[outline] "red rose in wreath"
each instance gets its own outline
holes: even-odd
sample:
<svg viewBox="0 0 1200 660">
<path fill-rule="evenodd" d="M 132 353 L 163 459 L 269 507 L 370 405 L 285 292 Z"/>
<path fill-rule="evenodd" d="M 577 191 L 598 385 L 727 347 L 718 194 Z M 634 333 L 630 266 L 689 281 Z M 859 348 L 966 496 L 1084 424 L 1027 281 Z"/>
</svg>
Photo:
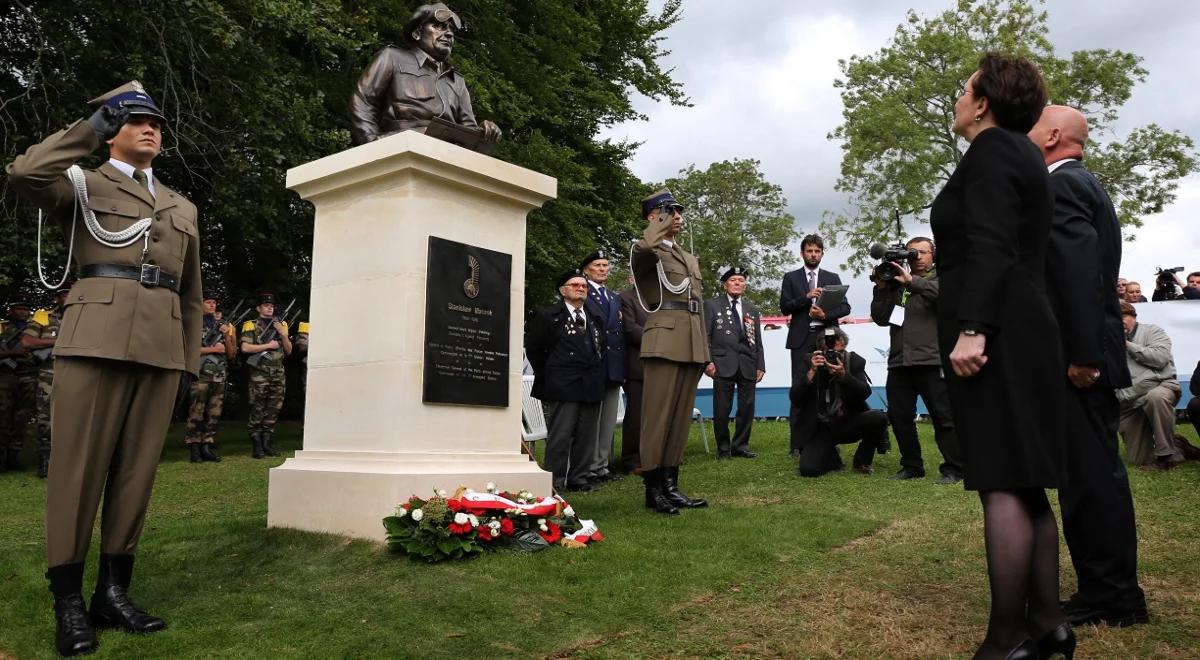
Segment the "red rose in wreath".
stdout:
<svg viewBox="0 0 1200 660">
<path fill-rule="evenodd" d="M 541 537 L 549 544 L 556 544 L 561 538 L 561 529 L 559 526 L 552 522 L 547 521 L 546 526 L 548 530 L 544 532 L 540 530 L 538 532 Z"/>
</svg>

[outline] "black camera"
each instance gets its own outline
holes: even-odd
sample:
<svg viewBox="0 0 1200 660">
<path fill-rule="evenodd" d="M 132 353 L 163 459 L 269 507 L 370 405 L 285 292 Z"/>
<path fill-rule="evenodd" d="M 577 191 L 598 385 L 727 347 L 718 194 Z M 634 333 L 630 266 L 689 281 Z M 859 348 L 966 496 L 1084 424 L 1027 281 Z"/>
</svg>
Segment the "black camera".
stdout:
<svg viewBox="0 0 1200 660">
<path fill-rule="evenodd" d="M 871 277 L 872 280 L 892 281 L 899 275 L 896 266 L 891 262 L 900 263 L 917 259 L 918 255 L 917 251 L 899 243 L 888 246 L 877 243 L 870 245 L 869 251 L 870 257 L 882 260 L 873 270 Z"/>
<path fill-rule="evenodd" d="M 1165 294 L 1161 297 L 1155 299 L 1161 299 L 1167 296 L 1173 297 L 1177 292 L 1176 282 L 1174 274 L 1183 271 L 1184 266 L 1172 268 L 1156 268 L 1156 290 L 1161 294 Z"/>
<path fill-rule="evenodd" d="M 826 363 L 832 365 L 836 365 L 840 364 L 840 352 L 833 350 L 825 350 L 823 353 Z"/>
</svg>

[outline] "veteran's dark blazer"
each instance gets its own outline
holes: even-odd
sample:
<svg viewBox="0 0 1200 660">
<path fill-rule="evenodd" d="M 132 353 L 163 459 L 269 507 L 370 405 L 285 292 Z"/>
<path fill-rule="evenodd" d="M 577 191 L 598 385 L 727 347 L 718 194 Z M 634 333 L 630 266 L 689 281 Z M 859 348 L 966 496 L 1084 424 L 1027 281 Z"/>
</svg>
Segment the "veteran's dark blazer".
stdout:
<svg viewBox="0 0 1200 660">
<path fill-rule="evenodd" d="M 585 306 L 584 313 L 587 318 L 586 328 L 579 328 L 565 302 L 561 301 L 557 304 L 535 311 L 528 321 L 525 337 L 526 353 L 535 375 L 531 394 L 542 401 L 597 402 L 603 398 L 606 384 L 603 362 L 604 350 L 602 335 L 602 319 Z"/>
<path fill-rule="evenodd" d="M 605 370 L 607 380 L 611 383 L 623 383 L 626 379 L 626 365 L 625 348 L 626 340 L 621 315 L 621 302 L 617 294 L 605 288 L 603 296 L 598 288 L 588 283 L 588 296 L 584 304 L 590 311 L 601 319 L 605 346 Z"/>
<path fill-rule="evenodd" d="M 762 343 L 761 316 L 758 308 L 744 297 L 739 301 L 743 318 L 733 320 L 728 296 L 723 293 L 705 301 L 705 320 L 709 341 L 711 358 L 717 369 L 717 376 L 721 378 L 732 378 L 740 374 L 743 378 L 755 380 L 757 370 L 766 371 L 765 354 Z M 745 316 L 751 317 L 755 344 L 751 348 L 745 325 Z"/>
</svg>

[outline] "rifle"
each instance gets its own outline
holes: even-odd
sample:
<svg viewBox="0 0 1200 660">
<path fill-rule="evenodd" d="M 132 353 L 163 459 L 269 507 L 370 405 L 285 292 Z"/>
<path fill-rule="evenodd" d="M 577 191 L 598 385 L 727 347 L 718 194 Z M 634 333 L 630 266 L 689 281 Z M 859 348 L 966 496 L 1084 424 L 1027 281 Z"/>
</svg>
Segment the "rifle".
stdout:
<svg viewBox="0 0 1200 660">
<path fill-rule="evenodd" d="M 291 310 L 297 299 L 293 299 L 285 309 L 282 314 L 272 318 L 271 324 L 264 333 L 258 343 L 265 344 L 270 342 L 276 339 L 278 333 L 274 325 L 277 322 L 283 321 Z M 271 349 L 258 352 L 248 357 L 245 363 L 249 366 L 257 368 L 259 364 L 264 358 L 265 354 L 276 349 Z"/>
<path fill-rule="evenodd" d="M 0 342 L 0 350 L 6 351 L 11 351 L 20 345 L 22 330 L 16 330 L 14 335 L 8 339 Z M 0 359 L 0 367 L 14 370 L 18 368 L 18 363 L 13 357 Z"/>
</svg>

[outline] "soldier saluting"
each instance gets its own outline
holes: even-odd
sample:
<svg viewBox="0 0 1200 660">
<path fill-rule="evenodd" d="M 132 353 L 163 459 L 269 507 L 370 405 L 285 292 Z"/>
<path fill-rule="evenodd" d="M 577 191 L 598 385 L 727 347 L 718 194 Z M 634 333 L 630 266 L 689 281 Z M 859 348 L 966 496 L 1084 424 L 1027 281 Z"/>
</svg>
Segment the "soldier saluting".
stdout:
<svg viewBox="0 0 1200 660">
<path fill-rule="evenodd" d="M 71 288 L 54 350 L 54 405 L 50 421 L 55 448 L 49 465 L 46 526 L 50 587 L 55 600 L 57 650 L 65 656 L 89 652 L 98 647 L 93 626 L 116 627 L 131 632 L 153 632 L 165 628 L 164 620 L 141 611 L 128 596 L 135 553 L 181 373 L 197 373 L 201 335 L 201 280 L 196 206 L 153 175 L 152 162 L 160 152 L 165 119 L 154 100 L 134 81 L 95 99 L 96 113 L 36 144 L 6 167 L 15 192 L 53 216 L 72 236 L 79 281 Z M 80 593 L 84 563 L 102 491 L 104 502 L 98 584 L 87 611 Z M 110 159 L 95 170 L 83 170 L 73 164 L 107 143 Z"/>
<path fill-rule="evenodd" d="M 278 452 L 271 445 L 272 436 L 283 401 L 286 389 L 286 376 L 283 360 L 293 349 L 285 322 L 274 317 L 276 299 L 272 293 L 262 293 L 257 308 L 259 318 L 243 323 L 239 342 L 242 352 L 247 355 L 249 400 L 250 410 L 248 426 L 252 445 L 252 457 L 257 459 L 266 456 L 279 456 Z"/>
</svg>

